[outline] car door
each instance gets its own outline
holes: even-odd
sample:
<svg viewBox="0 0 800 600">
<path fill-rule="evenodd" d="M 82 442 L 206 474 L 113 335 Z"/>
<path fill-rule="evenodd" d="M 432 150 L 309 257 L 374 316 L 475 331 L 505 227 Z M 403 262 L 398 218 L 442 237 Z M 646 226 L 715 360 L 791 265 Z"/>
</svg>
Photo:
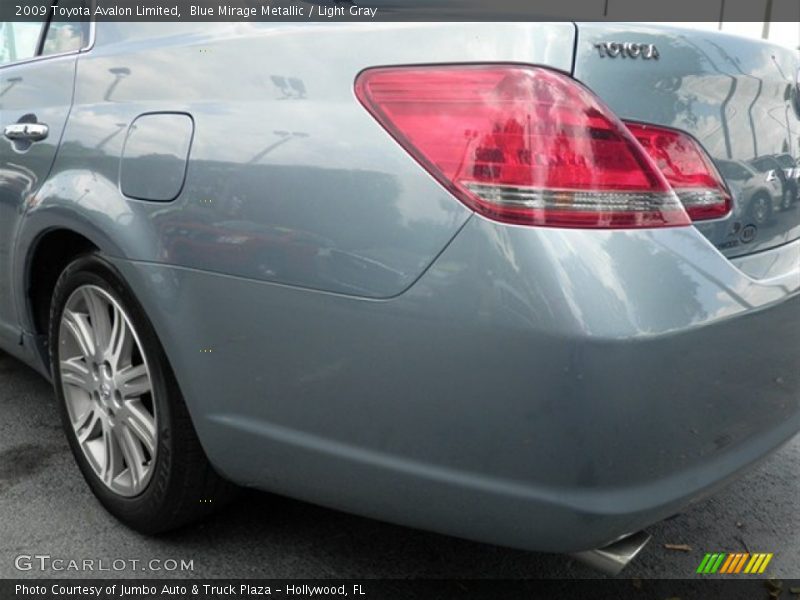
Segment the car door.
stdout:
<svg viewBox="0 0 800 600">
<path fill-rule="evenodd" d="M 88 23 L 78 21 L 68 22 L 48 22 L 44 16 L 40 22 L 22 22 L 0 23 L 0 342 L 7 344 L 19 338 L 18 316 L 11 287 L 14 240 L 14 234 L 28 202 L 32 201 L 50 171 L 71 106 L 78 52 L 88 44 Z M 80 6 L 83 0 L 58 0 L 61 6 Z"/>
</svg>

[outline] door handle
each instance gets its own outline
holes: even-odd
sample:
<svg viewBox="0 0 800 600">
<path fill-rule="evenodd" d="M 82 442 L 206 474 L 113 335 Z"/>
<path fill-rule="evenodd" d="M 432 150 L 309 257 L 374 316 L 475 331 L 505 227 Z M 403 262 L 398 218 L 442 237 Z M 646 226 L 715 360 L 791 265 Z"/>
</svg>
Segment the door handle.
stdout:
<svg viewBox="0 0 800 600">
<path fill-rule="evenodd" d="M 16 123 L 5 127 L 4 132 L 5 137 L 14 141 L 24 141 L 35 142 L 43 140 L 48 137 L 49 129 L 46 124 L 38 123 Z"/>
</svg>

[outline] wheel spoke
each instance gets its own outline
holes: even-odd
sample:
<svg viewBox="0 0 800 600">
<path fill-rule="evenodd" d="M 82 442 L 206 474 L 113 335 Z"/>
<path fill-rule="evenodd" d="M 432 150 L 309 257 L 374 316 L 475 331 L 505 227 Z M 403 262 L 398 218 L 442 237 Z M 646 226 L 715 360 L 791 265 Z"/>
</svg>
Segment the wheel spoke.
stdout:
<svg viewBox="0 0 800 600">
<path fill-rule="evenodd" d="M 67 385 L 71 385 L 90 393 L 92 392 L 90 371 L 83 357 L 75 357 L 61 361 L 61 367 L 60 371 L 62 382 Z"/>
<path fill-rule="evenodd" d="M 103 434 L 104 452 L 105 460 L 103 464 L 102 478 L 105 483 L 110 486 L 112 482 L 122 469 L 122 457 L 116 437 L 109 426 L 104 425 L 103 430 Z"/>
<path fill-rule="evenodd" d="M 108 350 L 110 355 L 111 363 L 115 369 L 119 369 L 130 364 L 133 345 L 133 337 L 130 332 L 125 317 L 118 307 L 113 306 L 113 319 Z"/>
<path fill-rule="evenodd" d="M 90 357 L 95 354 L 95 347 L 94 336 L 91 326 L 88 322 L 86 315 L 66 309 L 63 311 L 62 323 L 70 333 L 78 345 L 83 356 Z"/>
<path fill-rule="evenodd" d="M 83 446 L 87 442 L 95 437 L 98 422 L 100 418 L 100 413 L 94 406 L 90 406 L 86 412 L 75 421 L 74 426 L 79 444 Z"/>
<path fill-rule="evenodd" d="M 87 309 L 92 329 L 94 335 L 95 349 L 101 351 L 105 351 L 109 349 L 111 336 L 111 325 L 108 312 L 109 308 L 109 303 L 91 288 L 84 288 L 82 291 L 83 298 Z"/>
<path fill-rule="evenodd" d="M 124 458 L 131 480 L 131 484 L 134 489 L 138 487 L 141 480 L 145 473 L 145 458 L 140 444 L 135 437 L 127 427 L 123 425 L 118 425 L 116 432 L 116 436 Z"/>
<path fill-rule="evenodd" d="M 139 440 L 150 455 L 155 456 L 156 436 L 156 432 L 155 419 L 138 399 L 126 403 L 125 418 L 125 422 L 132 432 Z"/>
<path fill-rule="evenodd" d="M 145 364 L 126 367 L 118 372 L 116 384 L 124 400 L 128 400 L 138 398 L 151 391 L 151 385 L 149 376 Z"/>
</svg>

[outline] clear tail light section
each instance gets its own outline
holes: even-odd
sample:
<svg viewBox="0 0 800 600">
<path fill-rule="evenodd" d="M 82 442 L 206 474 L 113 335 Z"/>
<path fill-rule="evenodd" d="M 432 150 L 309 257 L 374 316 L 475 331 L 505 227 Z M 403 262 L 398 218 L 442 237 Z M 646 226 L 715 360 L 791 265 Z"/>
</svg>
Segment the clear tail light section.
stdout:
<svg viewBox="0 0 800 600">
<path fill-rule="evenodd" d="M 355 94 L 371 114 L 428 171 L 466 205 L 488 218 L 512 224 L 580 228 L 634 228 L 690 225 L 690 219 L 664 175 L 627 128 L 600 100 L 571 78 L 548 69 L 518 65 L 453 65 L 443 66 L 372 68 L 361 73 L 356 81 Z"/>
<path fill-rule="evenodd" d="M 732 204 L 731 197 L 717 169 L 700 145 L 690 136 L 679 131 L 647 124 L 627 122 L 628 128 L 651 157 L 665 176 L 678 196 L 690 217 L 694 221 L 719 218 L 729 214 Z"/>
</svg>

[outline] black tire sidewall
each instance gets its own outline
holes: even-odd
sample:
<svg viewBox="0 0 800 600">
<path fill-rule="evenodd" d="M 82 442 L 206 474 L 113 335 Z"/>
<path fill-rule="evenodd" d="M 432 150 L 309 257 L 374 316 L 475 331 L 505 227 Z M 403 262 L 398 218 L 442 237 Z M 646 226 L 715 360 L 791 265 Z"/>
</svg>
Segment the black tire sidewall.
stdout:
<svg viewBox="0 0 800 600">
<path fill-rule="evenodd" d="M 771 199 L 767 196 L 758 196 L 753 202 L 751 210 L 751 216 L 758 226 L 768 222 L 771 216 L 772 212 Z M 760 204 L 764 206 L 763 216 L 759 217 L 759 208 Z"/>
<path fill-rule="evenodd" d="M 179 392 L 169 369 L 164 353 L 153 328 L 144 311 L 114 267 L 97 254 L 90 254 L 78 258 L 69 264 L 58 279 L 52 297 L 49 331 L 51 373 L 57 399 L 57 405 L 68 441 L 82 474 L 94 493 L 110 512 L 139 530 L 148 531 L 153 515 L 161 513 L 168 496 L 170 484 L 175 479 L 172 475 L 176 450 L 173 446 L 172 425 L 174 418 L 172 407 Z M 154 471 L 144 491 L 133 497 L 120 496 L 108 488 L 97 476 L 80 448 L 68 414 L 59 369 L 58 337 L 61 319 L 66 302 L 74 291 L 82 285 L 95 285 L 111 295 L 125 310 L 145 354 L 152 385 L 157 426 L 157 447 Z"/>
<path fill-rule="evenodd" d="M 783 209 L 787 210 L 790 209 L 793 202 L 792 198 L 793 196 L 792 192 L 790 188 L 787 188 L 784 192 L 781 205 Z"/>
</svg>

